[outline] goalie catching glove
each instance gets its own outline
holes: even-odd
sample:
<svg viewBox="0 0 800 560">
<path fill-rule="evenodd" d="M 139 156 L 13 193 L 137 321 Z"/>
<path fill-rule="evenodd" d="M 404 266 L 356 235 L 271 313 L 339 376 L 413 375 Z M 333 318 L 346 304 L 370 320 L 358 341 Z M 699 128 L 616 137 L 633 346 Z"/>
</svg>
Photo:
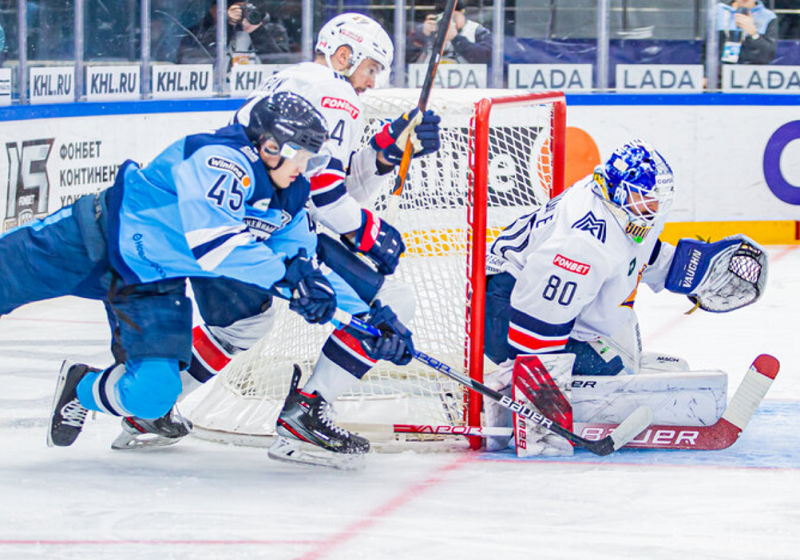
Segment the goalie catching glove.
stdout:
<svg viewBox="0 0 800 560">
<path fill-rule="evenodd" d="M 375 360 L 385 360 L 402 366 L 408 364 L 413 357 L 414 348 L 411 331 L 402 324 L 390 307 L 382 305 L 380 301 L 375 301 L 370 310 L 363 320 L 383 333 L 381 338 L 359 334 L 355 336 L 360 339 L 361 345 L 368 356 Z"/>
<path fill-rule="evenodd" d="M 717 242 L 711 243 L 690 239 L 681 239 L 677 245 L 666 281 L 666 288 L 675 293 L 685 294 L 698 307 L 711 312 L 728 312 L 754 303 L 762 296 L 766 284 L 768 265 L 767 255 L 763 248 L 744 235 L 734 235 Z"/>
<path fill-rule="evenodd" d="M 281 287 L 287 287 L 294 294 L 289 304 L 290 309 L 299 314 L 309 323 L 326 323 L 333 317 L 337 304 L 335 292 L 317 264 L 316 258 L 308 259 L 305 249 L 300 249 L 299 253 L 286 263 L 286 273 L 283 279 L 277 285 Z"/>
<path fill-rule="evenodd" d="M 394 165 L 400 165 L 406 144 L 410 140 L 413 147 L 412 157 L 417 158 L 435 152 L 440 148 L 439 129 L 440 117 L 430 110 L 420 113 L 418 107 L 385 125 L 370 141 L 372 147 L 377 151 L 382 151 L 386 161 Z"/>
<path fill-rule="evenodd" d="M 341 236 L 344 243 L 367 256 L 375 265 L 381 274 L 393 274 L 398 264 L 400 257 L 406 248 L 401 233 L 391 225 L 368 210 L 362 209 L 362 224 L 355 232 L 354 242 L 350 242 L 347 236 Z"/>
</svg>

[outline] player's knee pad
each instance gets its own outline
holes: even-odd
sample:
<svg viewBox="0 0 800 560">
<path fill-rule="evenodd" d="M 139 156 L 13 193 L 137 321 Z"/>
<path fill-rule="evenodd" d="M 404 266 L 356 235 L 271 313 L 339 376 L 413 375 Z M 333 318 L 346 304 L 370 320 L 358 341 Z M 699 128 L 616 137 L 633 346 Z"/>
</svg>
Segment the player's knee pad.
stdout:
<svg viewBox="0 0 800 560">
<path fill-rule="evenodd" d="M 387 277 L 382 286 L 375 297 L 375 300 L 379 300 L 383 305 L 391 308 L 399 320 L 405 325 L 409 325 L 415 314 L 416 310 L 416 298 L 413 291 L 409 285 L 401 281 Z"/>
<path fill-rule="evenodd" d="M 119 380 L 116 387 L 120 402 L 126 411 L 131 415 L 146 419 L 154 419 L 163 416 L 174 406 L 181 391 L 181 379 L 178 361 L 170 359 L 143 359 L 129 361 L 126 365 L 126 372 Z"/>
<path fill-rule="evenodd" d="M 573 373 L 577 375 L 615 375 L 633 372 L 627 371 L 622 357 L 614 346 L 604 339 L 598 339 L 591 341 L 579 341 L 569 338 L 564 351 L 576 355 Z"/>
</svg>

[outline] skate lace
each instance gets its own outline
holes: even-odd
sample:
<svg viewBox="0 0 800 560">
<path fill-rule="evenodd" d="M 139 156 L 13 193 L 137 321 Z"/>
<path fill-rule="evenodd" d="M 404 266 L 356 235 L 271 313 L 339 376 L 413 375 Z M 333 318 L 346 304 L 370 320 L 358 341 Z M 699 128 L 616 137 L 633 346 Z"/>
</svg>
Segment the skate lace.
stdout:
<svg viewBox="0 0 800 560">
<path fill-rule="evenodd" d="M 318 417 L 323 424 L 337 435 L 343 438 L 347 438 L 351 435 L 348 431 L 335 424 L 332 417 L 335 414 L 329 403 L 324 403 L 319 409 Z"/>
<path fill-rule="evenodd" d="M 61 424 L 78 428 L 82 427 L 85 421 L 88 411 L 86 408 L 81 405 L 78 399 L 73 399 L 73 400 L 64 405 L 61 410 L 62 421 Z"/>
</svg>

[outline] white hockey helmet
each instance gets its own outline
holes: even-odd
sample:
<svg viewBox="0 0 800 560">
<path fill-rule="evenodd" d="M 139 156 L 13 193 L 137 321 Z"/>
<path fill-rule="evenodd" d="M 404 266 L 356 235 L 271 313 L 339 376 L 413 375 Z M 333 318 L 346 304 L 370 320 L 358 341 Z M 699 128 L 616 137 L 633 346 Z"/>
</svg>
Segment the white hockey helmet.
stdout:
<svg viewBox="0 0 800 560">
<path fill-rule="evenodd" d="M 320 30 L 315 50 L 325 56 L 328 66 L 332 68 L 330 57 L 342 46 L 348 46 L 351 52 L 350 67 L 341 74 L 349 77 L 364 59 L 370 58 L 381 64 L 383 68 L 377 80 L 379 87 L 387 83 L 393 59 L 394 51 L 393 44 L 389 36 L 379 23 L 371 18 L 362 14 L 354 13 L 344 13 L 330 20 Z"/>
</svg>

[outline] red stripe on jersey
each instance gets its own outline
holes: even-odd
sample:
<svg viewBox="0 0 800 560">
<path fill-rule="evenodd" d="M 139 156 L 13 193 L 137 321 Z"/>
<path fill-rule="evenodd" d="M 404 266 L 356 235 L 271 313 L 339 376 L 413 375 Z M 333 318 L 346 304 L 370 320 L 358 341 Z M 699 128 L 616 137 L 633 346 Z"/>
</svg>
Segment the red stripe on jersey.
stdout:
<svg viewBox="0 0 800 560">
<path fill-rule="evenodd" d="M 314 176 L 310 180 L 311 190 L 314 191 L 326 188 L 344 179 L 344 174 L 338 174 L 327 171 Z"/>
<path fill-rule="evenodd" d="M 378 361 L 367 356 L 358 339 L 342 329 L 338 329 L 333 332 L 333 336 L 343 344 L 363 358 L 373 364 Z"/>
<path fill-rule="evenodd" d="M 514 329 L 513 325 L 509 327 L 508 340 L 531 351 L 550 351 L 563 349 L 568 341 L 568 337 L 556 339 L 549 339 L 545 340 Z"/>
<path fill-rule="evenodd" d="M 193 350 L 206 366 L 207 365 L 213 372 L 218 373 L 231 362 L 231 358 L 201 326 L 198 326 L 193 329 Z"/>
</svg>

